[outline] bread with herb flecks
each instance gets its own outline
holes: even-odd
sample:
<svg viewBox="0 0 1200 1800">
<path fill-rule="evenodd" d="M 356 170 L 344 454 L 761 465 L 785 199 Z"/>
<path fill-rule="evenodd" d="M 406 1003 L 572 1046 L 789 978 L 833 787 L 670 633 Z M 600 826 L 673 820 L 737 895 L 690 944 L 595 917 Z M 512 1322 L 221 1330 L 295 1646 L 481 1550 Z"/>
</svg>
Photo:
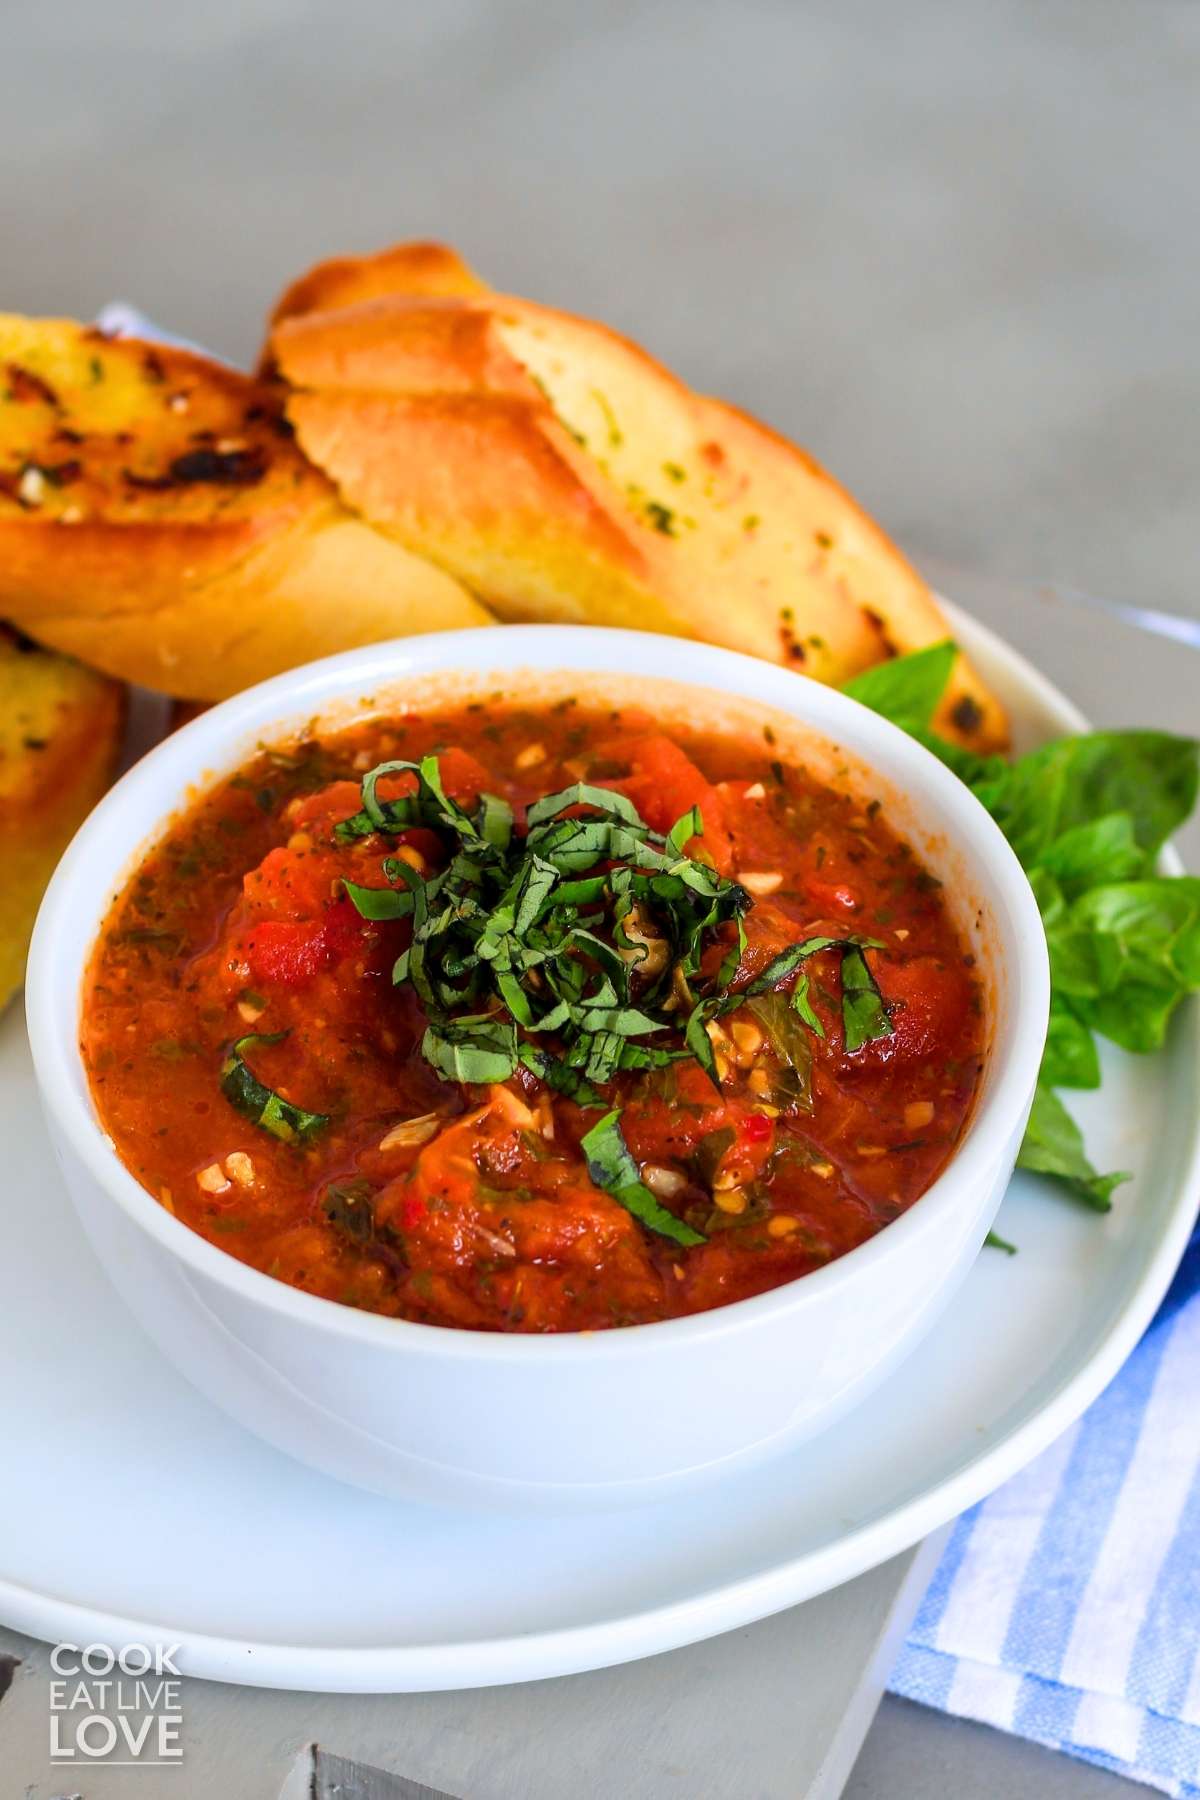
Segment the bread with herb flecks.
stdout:
<svg viewBox="0 0 1200 1800">
<path fill-rule="evenodd" d="M 947 637 L 949 628 L 925 582 L 866 513 L 808 454 L 741 411 L 690 389 L 634 343 L 601 325 L 485 288 L 453 251 L 400 245 L 379 255 L 324 264 L 292 284 L 277 307 L 263 360 L 286 384 L 286 412 L 307 455 L 333 479 L 345 503 L 404 547 L 449 572 L 506 620 L 569 621 L 641 627 L 724 644 L 838 685 L 873 664 Z M 962 657 L 938 717 L 939 728 L 977 750 L 1007 742 L 1005 711 Z"/>
<path fill-rule="evenodd" d="M 45 651 L 0 625 L 0 1011 L 21 984 L 29 938 L 44 888 L 68 840 L 111 781 L 121 741 L 125 712 L 123 687 L 65 657 Z"/>
<path fill-rule="evenodd" d="M 313 657 L 408 633 L 490 622 L 488 614 L 454 578 L 353 514 L 297 445 L 275 392 L 248 376 L 192 352 L 106 335 L 73 321 L 0 316 L 0 613 L 42 643 L 64 650 L 114 675 L 190 699 L 216 699 Z"/>
</svg>

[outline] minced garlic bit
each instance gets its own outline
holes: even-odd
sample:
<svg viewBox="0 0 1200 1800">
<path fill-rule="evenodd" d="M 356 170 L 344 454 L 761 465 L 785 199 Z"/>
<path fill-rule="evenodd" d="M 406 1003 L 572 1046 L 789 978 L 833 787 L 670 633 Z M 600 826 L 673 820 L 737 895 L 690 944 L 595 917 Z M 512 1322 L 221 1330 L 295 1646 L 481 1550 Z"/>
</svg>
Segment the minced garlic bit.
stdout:
<svg viewBox="0 0 1200 1800">
<path fill-rule="evenodd" d="M 737 883 L 755 896 L 767 896 L 779 890 L 784 882 L 782 872 L 776 871 L 751 872 L 739 873 L 736 877 Z"/>
<path fill-rule="evenodd" d="M 385 1134 L 378 1144 L 380 1150 L 387 1150 L 422 1146 L 436 1136 L 441 1127 L 442 1119 L 438 1113 L 430 1112 L 400 1122 Z"/>
<path fill-rule="evenodd" d="M 713 1197 L 715 1205 L 726 1214 L 737 1216 L 745 1211 L 748 1203 L 746 1193 L 742 1190 L 735 1187 L 714 1192 Z"/>
<path fill-rule="evenodd" d="M 250 1188 L 255 1182 L 255 1170 L 252 1158 L 246 1152 L 236 1151 L 229 1154 L 225 1160 L 225 1169 L 228 1176 L 241 1187 Z"/>
<path fill-rule="evenodd" d="M 514 759 L 513 768 L 522 771 L 536 766 L 546 759 L 546 753 L 545 746 L 540 743 L 532 743 L 524 748 Z"/>
<path fill-rule="evenodd" d="M 736 1047 L 736 1060 L 740 1066 L 747 1067 L 761 1051 L 764 1041 L 764 1032 L 752 1021 L 735 1020 L 730 1026 L 730 1034 Z"/>
<path fill-rule="evenodd" d="M 905 1129 L 912 1131 L 920 1130 L 926 1127 L 933 1121 L 935 1110 L 932 1100 L 922 1100 L 908 1103 L 905 1107 L 904 1114 Z"/>
<path fill-rule="evenodd" d="M 794 1234 L 799 1228 L 799 1220 L 793 1216 L 784 1214 L 778 1214 L 769 1219 L 766 1230 L 769 1236 L 773 1238 L 781 1238 Z"/>
<path fill-rule="evenodd" d="M 680 1171 L 663 1165 L 648 1163 L 642 1168 L 642 1179 L 646 1187 L 659 1198 L 668 1199 L 677 1197 L 688 1185 L 687 1176 Z"/>
<path fill-rule="evenodd" d="M 255 997 L 245 996 L 237 1004 L 237 1010 L 240 1017 L 247 1023 L 255 1023 L 266 1010 L 266 1003 Z"/>
<path fill-rule="evenodd" d="M 747 800 L 757 801 L 765 798 L 766 792 L 764 784 L 760 781 L 754 783 L 746 789 L 743 797 Z"/>
<path fill-rule="evenodd" d="M 817 1161 L 810 1164 L 811 1171 L 814 1175 L 822 1179 L 828 1179 L 834 1175 L 834 1165 L 827 1161 Z"/>
<path fill-rule="evenodd" d="M 44 498 L 46 483 L 43 471 L 36 464 L 29 464 L 23 469 L 17 485 L 18 498 L 25 504 L 32 506 L 40 505 Z"/>
<path fill-rule="evenodd" d="M 203 1192 L 216 1195 L 227 1192 L 231 1188 L 231 1183 L 219 1163 L 214 1163 L 197 1173 L 196 1178 L 197 1184 Z"/>
<path fill-rule="evenodd" d="M 507 1239 L 477 1221 L 473 1227 L 477 1238 L 495 1254 L 507 1258 L 516 1257 L 516 1247 Z"/>
<path fill-rule="evenodd" d="M 429 865 L 426 859 L 419 850 L 408 844 L 403 844 L 396 847 L 395 855 L 398 860 L 403 862 L 419 874 L 424 874 L 428 872 Z"/>
<path fill-rule="evenodd" d="M 300 830 L 291 834 L 287 842 L 287 850 L 295 852 L 303 852 L 312 848 L 313 841 L 311 835 L 307 831 Z"/>
</svg>

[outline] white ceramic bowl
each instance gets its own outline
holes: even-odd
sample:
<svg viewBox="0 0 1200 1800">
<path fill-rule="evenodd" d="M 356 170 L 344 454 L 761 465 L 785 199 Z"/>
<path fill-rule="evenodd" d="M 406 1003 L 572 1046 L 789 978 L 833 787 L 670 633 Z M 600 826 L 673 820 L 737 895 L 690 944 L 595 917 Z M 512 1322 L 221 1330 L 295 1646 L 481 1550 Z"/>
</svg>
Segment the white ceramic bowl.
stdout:
<svg viewBox="0 0 1200 1800">
<path fill-rule="evenodd" d="M 61 863 L 40 912 L 28 969 L 28 1017 L 33 1056 L 49 1129 L 79 1215 L 102 1264 L 142 1326 L 199 1389 L 251 1430 L 300 1459 L 350 1482 L 395 1496 L 517 1506 L 653 1498 L 824 1427 L 897 1365 L 935 1321 L 982 1244 L 1014 1165 L 1043 1045 L 1050 993 L 1044 936 L 1031 890 L 1002 834 L 964 786 L 912 739 L 844 696 L 770 664 L 685 641 L 589 628 L 520 627 L 433 635 L 357 650 L 287 674 L 225 702 L 161 744 L 123 779 L 86 822 Z M 316 718 L 338 725 L 361 715 L 368 700 L 386 709 L 492 692 L 498 687 L 549 696 L 570 691 L 645 702 L 661 719 L 774 728 L 781 750 L 883 798 L 895 823 L 941 879 L 990 991 L 992 1045 L 975 1112 L 952 1162 L 916 1205 L 866 1244 L 797 1282 L 698 1316 L 599 1333 L 537 1337 L 465 1332 L 382 1318 L 299 1292 L 229 1257 L 167 1213 L 122 1165 L 96 1118 L 78 1045 L 81 977 L 108 906 L 147 847 L 191 792 Z"/>
</svg>

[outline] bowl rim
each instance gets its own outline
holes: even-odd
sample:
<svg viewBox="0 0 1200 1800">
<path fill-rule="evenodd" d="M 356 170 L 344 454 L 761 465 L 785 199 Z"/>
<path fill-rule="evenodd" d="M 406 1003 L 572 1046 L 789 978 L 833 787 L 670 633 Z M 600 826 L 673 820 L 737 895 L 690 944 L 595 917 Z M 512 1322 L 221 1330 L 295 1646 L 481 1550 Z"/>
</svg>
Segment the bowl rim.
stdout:
<svg viewBox="0 0 1200 1800">
<path fill-rule="evenodd" d="M 594 626 L 518 625 L 431 633 L 364 646 L 285 671 L 218 704 L 156 745 L 113 786 L 81 826 L 55 871 L 38 913 L 27 966 L 26 1012 L 37 1085 L 47 1117 L 100 1189 L 139 1228 L 186 1267 L 253 1305 L 332 1335 L 397 1351 L 448 1359 L 611 1361 L 736 1334 L 847 1287 L 872 1263 L 888 1258 L 979 1189 L 1024 1120 L 1044 1044 L 1050 996 L 1048 953 L 1036 900 L 1013 849 L 973 793 L 932 753 L 896 726 L 838 690 L 740 652 L 660 634 Z M 155 841 L 189 789 L 220 778 L 251 730 L 264 737 L 376 687 L 443 674 L 489 676 L 557 672 L 628 677 L 657 669 L 672 684 L 762 704 L 792 717 L 800 728 L 837 744 L 839 719 L 872 742 L 853 751 L 856 760 L 909 797 L 918 820 L 928 796 L 956 819 L 954 846 L 971 863 L 987 866 L 1004 906 L 992 909 L 1012 992 L 1011 1042 L 997 1057 L 964 1139 L 934 1182 L 894 1221 L 832 1262 L 771 1290 L 698 1313 L 607 1330 L 534 1334 L 474 1330 L 392 1318 L 301 1291 L 235 1258 L 168 1212 L 124 1165 L 95 1110 L 79 1042 L 80 987 L 99 929 L 135 858 Z M 121 811 L 167 780 L 172 790 L 155 805 L 156 825 L 130 842 L 119 822 Z M 62 1025 L 63 981 L 71 982 L 70 1028 Z M 63 943 L 82 947 L 61 957 Z"/>
</svg>

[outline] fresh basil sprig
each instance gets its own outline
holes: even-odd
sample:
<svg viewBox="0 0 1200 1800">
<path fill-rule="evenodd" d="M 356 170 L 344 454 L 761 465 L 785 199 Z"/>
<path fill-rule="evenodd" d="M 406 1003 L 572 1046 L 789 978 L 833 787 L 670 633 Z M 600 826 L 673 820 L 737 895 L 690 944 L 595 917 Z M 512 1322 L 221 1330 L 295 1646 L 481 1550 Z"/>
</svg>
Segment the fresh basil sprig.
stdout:
<svg viewBox="0 0 1200 1800">
<path fill-rule="evenodd" d="M 1158 875 L 1157 853 L 1195 808 L 1200 770 L 1197 741 L 1154 730 L 1100 731 L 1056 740 L 1013 761 L 966 752 L 932 732 L 932 718 L 958 654 L 953 643 L 942 643 L 874 668 L 850 682 L 845 691 L 913 734 L 967 783 L 1004 831 L 1030 878 L 1046 931 L 1052 979 L 1050 1028 L 1035 1103 L 1018 1161 L 1023 1167 L 1056 1177 L 1096 1210 L 1109 1210 L 1113 1188 L 1128 1176 L 1097 1174 L 1086 1155 L 1079 1130 L 1054 1088 L 1097 1088 L 1101 1078 L 1094 1033 L 1134 1052 L 1147 1053 L 1162 1046 L 1171 1016 L 1184 996 L 1200 987 L 1200 879 Z"/>
</svg>

